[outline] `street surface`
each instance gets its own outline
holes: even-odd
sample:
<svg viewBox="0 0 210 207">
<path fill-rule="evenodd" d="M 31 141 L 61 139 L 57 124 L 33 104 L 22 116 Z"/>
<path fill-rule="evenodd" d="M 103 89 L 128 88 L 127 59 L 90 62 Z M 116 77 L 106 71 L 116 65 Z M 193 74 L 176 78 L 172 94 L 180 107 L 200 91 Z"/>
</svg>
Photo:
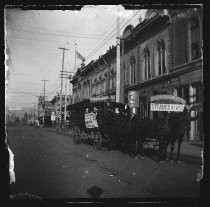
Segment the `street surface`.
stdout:
<svg viewBox="0 0 210 207">
<path fill-rule="evenodd" d="M 25 126 L 21 125 L 8 127 L 8 142 L 10 147 L 14 154 L 16 182 L 11 185 L 11 194 L 23 193 L 27 193 L 44 198 L 89 198 L 93 197 L 108 198 L 119 198 L 123 197 L 128 198 L 187 197 L 199 197 L 199 184 L 197 181 L 197 177 L 200 167 L 199 165 L 182 162 L 180 164 L 167 162 L 163 163 L 158 163 L 148 157 L 142 160 L 133 158 L 119 151 L 110 152 L 105 147 L 99 151 L 94 149 L 93 146 L 83 143 L 78 145 L 74 145 L 72 135 L 67 136 L 52 132 L 50 128 L 35 128 L 31 126 Z"/>
</svg>

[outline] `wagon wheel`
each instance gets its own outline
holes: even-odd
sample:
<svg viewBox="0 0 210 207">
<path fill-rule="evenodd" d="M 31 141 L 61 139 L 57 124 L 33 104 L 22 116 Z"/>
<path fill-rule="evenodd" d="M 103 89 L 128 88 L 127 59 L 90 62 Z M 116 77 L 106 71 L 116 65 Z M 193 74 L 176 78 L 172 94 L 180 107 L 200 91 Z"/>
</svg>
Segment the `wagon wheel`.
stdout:
<svg viewBox="0 0 210 207">
<path fill-rule="evenodd" d="M 73 140 L 74 144 L 79 144 L 79 143 L 80 137 L 79 139 L 80 134 L 80 130 L 78 126 L 75 126 L 73 129 Z"/>
<path fill-rule="evenodd" d="M 100 132 L 96 132 L 94 138 L 94 147 L 98 150 L 102 149 L 101 148 L 101 136 Z"/>
</svg>

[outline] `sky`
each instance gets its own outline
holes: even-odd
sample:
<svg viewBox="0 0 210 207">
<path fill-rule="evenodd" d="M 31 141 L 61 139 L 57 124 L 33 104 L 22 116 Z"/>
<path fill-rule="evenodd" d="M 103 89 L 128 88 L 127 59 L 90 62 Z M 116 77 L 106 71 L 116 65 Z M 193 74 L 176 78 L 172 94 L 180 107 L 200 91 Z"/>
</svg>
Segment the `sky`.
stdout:
<svg viewBox="0 0 210 207">
<path fill-rule="evenodd" d="M 80 67 L 81 60 L 75 58 L 75 50 L 85 57 L 85 64 L 97 59 L 101 55 L 105 54 L 109 47 L 116 44 L 116 34 L 117 14 L 120 18 L 120 35 L 122 35 L 124 28 L 130 24 L 135 27 L 139 22 L 139 17 L 144 18 L 145 10 L 125 10 L 121 5 L 118 13 L 116 5 L 103 5 L 98 6 L 85 6 L 79 11 L 67 10 L 63 11 L 58 9 L 54 10 L 22 10 L 17 8 L 9 9 L 5 9 L 5 46 L 9 47 L 10 54 L 5 52 L 5 60 L 9 60 L 9 65 L 5 63 L 5 71 L 6 85 L 5 98 L 6 106 L 10 109 L 19 109 L 22 107 L 34 107 L 34 103 L 38 103 L 38 96 L 44 95 L 44 80 L 49 80 L 45 82 L 45 90 L 46 100 L 51 100 L 61 89 L 60 71 L 62 70 L 62 65 L 63 51 L 58 47 L 70 49 L 65 51 L 64 66 L 64 71 L 74 72 L 74 68 Z M 67 94 L 70 94 L 70 84 L 68 81 L 67 88 Z M 63 92 L 65 92 L 65 81 L 63 81 Z"/>
</svg>

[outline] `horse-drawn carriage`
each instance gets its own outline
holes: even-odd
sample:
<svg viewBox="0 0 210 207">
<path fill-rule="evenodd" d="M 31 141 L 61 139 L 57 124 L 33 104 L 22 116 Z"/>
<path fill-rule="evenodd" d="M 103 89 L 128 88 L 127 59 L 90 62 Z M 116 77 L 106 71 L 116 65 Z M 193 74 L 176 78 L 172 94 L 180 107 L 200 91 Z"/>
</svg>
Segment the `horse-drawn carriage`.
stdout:
<svg viewBox="0 0 210 207">
<path fill-rule="evenodd" d="M 183 138 L 186 131 L 186 127 L 189 122 L 187 117 L 185 100 L 179 97 L 171 95 L 165 95 L 163 94 L 150 97 L 150 101 L 151 111 L 160 111 L 165 112 L 166 116 L 161 117 L 154 119 L 147 118 L 143 119 L 137 116 L 131 116 L 129 107 L 121 103 L 111 102 L 108 97 L 94 98 L 90 98 L 68 106 L 68 109 L 70 113 L 70 119 L 73 129 L 73 140 L 76 145 L 83 140 L 92 140 L 95 148 L 97 149 L 101 149 L 102 143 L 105 142 L 113 149 L 117 149 L 134 155 L 141 152 L 143 145 L 153 142 L 158 148 L 159 154 L 159 159 L 162 160 L 166 159 L 167 146 L 171 145 L 170 160 L 172 157 L 175 142 L 178 141 L 177 156 L 177 160 L 179 160 L 180 149 Z"/>
<path fill-rule="evenodd" d="M 186 107 L 186 101 L 179 97 L 171 95 L 161 94 L 160 95 L 150 96 L 150 110 L 156 112 L 162 112 L 162 117 L 155 118 L 151 119 L 148 118 L 139 120 L 139 127 L 137 127 L 137 131 L 135 134 L 136 138 L 134 139 L 138 142 L 138 146 L 142 151 L 144 144 L 154 143 L 153 148 L 157 147 L 159 151 L 159 160 L 165 160 L 166 158 L 167 147 L 171 144 L 171 152 L 169 158 L 171 161 L 175 142 L 178 141 L 177 154 L 177 160 L 179 160 L 180 149 L 183 138 L 187 128 L 189 125 L 189 121 L 187 112 Z"/>
<path fill-rule="evenodd" d="M 70 115 L 70 119 L 73 129 L 73 138 L 74 144 L 78 144 L 83 140 L 92 140 L 95 148 L 100 149 L 103 142 L 107 142 L 110 147 L 111 143 L 112 125 L 112 119 L 117 111 L 125 110 L 125 105 L 121 103 L 111 102 L 108 97 L 103 97 L 99 98 L 93 97 L 71 105 L 70 104 L 68 108 Z"/>
</svg>

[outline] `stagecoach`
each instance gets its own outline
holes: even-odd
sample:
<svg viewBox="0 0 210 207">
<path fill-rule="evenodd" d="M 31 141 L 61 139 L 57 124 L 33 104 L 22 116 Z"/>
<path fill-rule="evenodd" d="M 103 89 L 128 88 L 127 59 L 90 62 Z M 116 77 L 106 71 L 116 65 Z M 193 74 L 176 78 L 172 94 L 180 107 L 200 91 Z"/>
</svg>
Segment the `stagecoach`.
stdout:
<svg viewBox="0 0 210 207">
<path fill-rule="evenodd" d="M 107 95 L 103 97 L 93 97 L 86 99 L 82 101 L 68 106 L 69 113 L 70 117 L 70 121 L 72 125 L 73 129 L 73 138 L 74 144 L 78 144 L 84 140 L 90 140 L 93 142 L 94 146 L 97 150 L 101 149 L 102 143 L 105 142 L 110 146 L 111 132 L 110 123 L 106 116 L 106 112 L 110 112 L 108 113 L 113 115 L 121 109 L 125 109 L 125 105 L 121 103 L 112 102 Z"/>
</svg>

